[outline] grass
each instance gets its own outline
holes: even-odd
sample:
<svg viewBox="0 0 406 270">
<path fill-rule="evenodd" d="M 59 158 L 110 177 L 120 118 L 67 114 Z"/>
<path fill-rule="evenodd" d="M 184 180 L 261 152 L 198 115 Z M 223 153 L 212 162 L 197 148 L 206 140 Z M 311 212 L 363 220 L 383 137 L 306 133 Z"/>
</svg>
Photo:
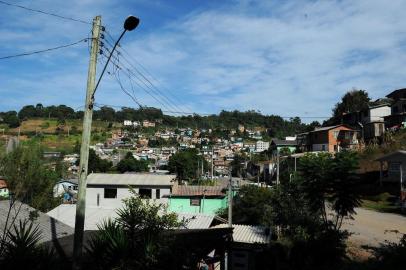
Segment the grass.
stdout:
<svg viewBox="0 0 406 270">
<path fill-rule="evenodd" d="M 400 207 L 398 203 L 398 199 L 396 196 L 392 195 L 387 192 L 385 192 L 380 194 L 371 196 L 364 196 L 361 201 L 361 207 L 372 210 L 380 212 L 389 213 L 401 213 L 401 211 Z"/>
</svg>

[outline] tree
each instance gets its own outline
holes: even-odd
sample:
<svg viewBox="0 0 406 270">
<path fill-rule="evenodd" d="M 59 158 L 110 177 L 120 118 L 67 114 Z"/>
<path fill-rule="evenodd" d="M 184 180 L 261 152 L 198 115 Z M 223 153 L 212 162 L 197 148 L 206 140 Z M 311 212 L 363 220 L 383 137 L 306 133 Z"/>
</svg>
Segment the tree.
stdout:
<svg viewBox="0 0 406 270">
<path fill-rule="evenodd" d="M 323 219 L 325 226 L 331 227 L 336 230 L 340 230 L 344 216 L 350 216 L 355 213 L 354 208 L 360 205 L 360 196 L 355 188 L 357 184 L 356 170 L 358 167 L 358 157 L 355 152 L 347 151 L 336 153 L 335 157 L 328 153 L 321 153 L 317 155 L 312 154 L 306 155 L 299 161 L 299 182 L 300 188 L 306 199 L 312 212 L 319 213 Z M 326 211 L 327 201 L 330 205 L 335 214 L 333 222 L 328 218 Z"/>
<path fill-rule="evenodd" d="M 18 114 L 18 118 L 21 120 L 26 120 L 24 119 L 32 118 L 36 116 L 36 108 L 32 105 L 29 105 L 25 106 L 20 110 Z"/>
<path fill-rule="evenodd" d="M 130 172 L 137 172 L 148 171 L 148 162 L 144 160 L 136 160 L 131 152 L 128 152 L 123 160 L 120 161 L 117 165 L 117 170 L 121 172 L 121 173 Z"/>
<path fill-rule="evenodd" d="M 100 158 L 93 149 L 89 149 L 89 153 L 88 170 L 89 173 L 106 172 L 111 169 L 112 165 L 112 162 Z M 80 163 L 80 158 L 76 161 L 76 162 L 77 167 Z"/>
<path fill-rule="evenodd" d="M 54 207 L 57 201 L 53 197 L 53 188 L 58 179 L 57 173 L 50 169 L 44 161 L 41 148 L 35 145 L 30 145 L 27 147 L 20 146 L 10 153 L 3 157 L 0 161 L 0 174 L 4 176 L 7 181 L 8 186 L 10 190 L 14 195 L 16 199 L 29 204 L 31 206 L 42 211 L 46 211 Z"/>
<path fill-rule="evenodd" d="M 365 90 L 358 90 L 354 89 L 350 91 L 349 91 L 342 97 L 341 102 L 337 103 L 334 108 L 333 111 L 333 117 L 339 117 L 346 113 L 359 111 L 367 107 L 370 101 L 368 94 Z"/>
<path fill-rule="evenodd" d="M 204 168 L 208 169 L 207 161 L 203 157 L 198 155 L 198 150 L 194 149 L 189 149 L 182 151 L 178 152 L 170 157 L 168 164 L 168 168 L 171 173 L 176 173 L 178 180 L 191 180 L 196 177 L 196 173 L 198 169 L 198 163 L 203 162 Z"/>
<path fill-rule="evenodd" d="M 1 114 L 0 115 L 3 119 L 4 123 L 9 124 L 7 125 L 11 128 L 15 128 L 19 126 L 20 125 L 20 121 L 17 115 L 17 112 L 15 111 L 9 111 Z"/>
</svg>

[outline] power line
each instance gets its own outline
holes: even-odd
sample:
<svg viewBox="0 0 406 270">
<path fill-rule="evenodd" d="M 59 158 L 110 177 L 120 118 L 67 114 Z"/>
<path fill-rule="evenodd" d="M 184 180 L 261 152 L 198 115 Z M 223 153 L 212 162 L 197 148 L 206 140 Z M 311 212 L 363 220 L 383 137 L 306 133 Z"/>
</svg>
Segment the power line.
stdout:
<svg viewBox="0 0 406 270">
<path fill-rule="evenodd" d="M 117 58 L 113 57 L 112 58 L 111 63 L 115 65 L 119 70 L 127 75 L 130 81 L 135 83 L 136 84 L 144 91 L 149 95 L 156 101 L 161 105 L 169 110 L 172 110 L 166 104 L 157 97 L 154 95 L 156 95 L 154 92 L 150 91 L 138 82 L 137 81 L 133 81 L 132 77 L 135 77 L 145 85 L 145 83 L 141 80 L 129 69 L 127 67 L 123 68 L 119 63 L 115 62 L 115 60 L 119 61 Z M 105 57 L 106 57 L 103 53 L 101 54 Z"/>
<path fill-rule="evenodd" d="M 62 19 L 69 20 L 85 24 L 92 25 L 92 23 L 87 21 L 70 17 L 68 17 L 53 13 L 44 11 L 42 10 L 29 8 L 24 6 L 3 1 L 0 0 L 0 4 L 16 7 L 29 11 L 43 14 L 55 17 Z"/>
<path fill-rule="evenodd" d="M 20 54 L 11 55 L 2 57 L 0 57 L 0 60 L 8 59 L 12 58 L 25 56 L 42 53 L 60 49 L 76 45 L 82 42 L 87 42 L 88 40 L 88 38 L 83 38 L 85 39 L 82 39 L 73 43 L 62 45 L 55 47 L 45 49 L 36 51 L 22 53 Z"/>
<path fill-rule="evenodd" d="M 129 58 L 143 70 L 148 74 L 151 79 L 151 80 L 148 79 L 146 75 L 145 75 L 128 60 L 127 58 L 123 57 L 125 61 L 131 65 L 136 71 L 138 73 L 157 91 L 167 100 L 171 103 L 176 105 L 177 109 L 177 110 L 183 111 L 176 104 L 172 99 L 173 98 L 176 101 L 188 110 L 192 110 L 187 106 L 186 107 L 183 103 L 185 102 L 180 102 L 180 99 L 167 89 L 164 89 L 166 94 L 167 92 L 172 98 L 167 97 L 155 84 L 151 82 L 152 79 L 153 80 L 159 84 L 161 83 L 147 70 L 147 68 L 138 61 L 130 54 L 129 54 L 127 50 L 119 44 L 118 48 L 115 50 L 122 55 L 124 54 L 120 51 L 122 50 L 127 56 Z M 104 30 L 105 34 L 106 33 L 108 38 L 109 38 L 113 41 L 114 39 L 110 33 L 105 29 Z M 111 46 L 112 46 L 108 39 L 105 39 L 107 43 Z"/>
<path fill-rule="evenodd" d="M 145 76 L 144 76 L 137 71 L 136 70 L 137 74 L 133 72 L 130 68 L 123 63 L 121 62 L 123 66 L 125 66 L 125 69 L 146 87 L 153 93 L 158 96 L 162 96 L 162 102 L 163 102 L 173 109 L 176 110 L 181 110 L 178 106 L 169 100 L 159 91 L 158 91 L 145 82 Z M 120 59 L 119 56 L 113 56 L 113 59 L 120 63 Z M 105 48 L 109 53 L 110 55 L 110 50 L 106 47 Z M 125 59 L 127 63 L 132 64 Z M 132 68 L 136 69 L 135 67 Z M 139 76 L 140 74 L 141 76 L 141 77 Z M 160 104 L 162 104 L 161 101 Z M 136 83 L 139 85 L 137 82 Z"/>
</svg>

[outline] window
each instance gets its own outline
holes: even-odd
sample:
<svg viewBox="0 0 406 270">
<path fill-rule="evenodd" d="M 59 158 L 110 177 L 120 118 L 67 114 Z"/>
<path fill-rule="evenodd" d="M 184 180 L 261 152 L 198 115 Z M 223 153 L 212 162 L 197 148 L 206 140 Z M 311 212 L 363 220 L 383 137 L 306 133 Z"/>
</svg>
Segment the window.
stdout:
<svg viewBox="0 0 406 270">
<path fill-rule="evenodd" d="M 400 163 L 396 162 L 391 162 L 390 161 L 388 170 L 394 172 L 400 172 Z"/>
<path fill-rule="evenodd" d="M 104 191 L 104 198 L 117 198 L 117 189 L 115 188 L 105 188 Z"/>
<path fill-rule="evenodd" d="M 141 198 L 149 198 L 149 200 L 152 196 L 152 190 L 150 189 L 144 189 L 140 188 L 138 194 L 139 194 Z"/>
<path fill-rule="evenodd" d="M 160 199 L 160 189 L 156 189 L 156 199 Z"/>
<path fill-rule="evenodd" d="M 351 132 L 345 132 L 345 138 L 346 140 L 350 140 L 352 136 Z"/>
<path fill-rule="evenodd" d="M 190 205 L 193 206 L 200 206 L 200 199 L 198 198 L 196 199 L 190 199 Z"/>
<path fill-rule="evenodd" d="M 322 145 L 322 151 L 323 151 L 327 150 L 325 149 L 325 145 Z"/>
<path fill-rule="evenodd" d="M 333 132 L 333 136 L 336 140 L 338 138 L 339 132 L 338 130 L 334 131 Z"/>
</svg>

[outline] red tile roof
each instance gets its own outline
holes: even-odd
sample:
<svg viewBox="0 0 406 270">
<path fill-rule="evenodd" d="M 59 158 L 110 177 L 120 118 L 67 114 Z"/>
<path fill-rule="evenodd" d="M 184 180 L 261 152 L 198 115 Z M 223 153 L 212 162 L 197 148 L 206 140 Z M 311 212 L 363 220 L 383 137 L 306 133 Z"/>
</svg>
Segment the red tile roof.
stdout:
<svg viewBox="0 0 406 270">
<path fill-rule="evenodd" d="M 204 196 L 202 195 L 209 196 L 224 196 L 225 192 L 221 191 L 225 188 L 221 186 L 176 186 L 178 187 L 174 187 L 172 192 L 172 196 Z"/>
</svg>

